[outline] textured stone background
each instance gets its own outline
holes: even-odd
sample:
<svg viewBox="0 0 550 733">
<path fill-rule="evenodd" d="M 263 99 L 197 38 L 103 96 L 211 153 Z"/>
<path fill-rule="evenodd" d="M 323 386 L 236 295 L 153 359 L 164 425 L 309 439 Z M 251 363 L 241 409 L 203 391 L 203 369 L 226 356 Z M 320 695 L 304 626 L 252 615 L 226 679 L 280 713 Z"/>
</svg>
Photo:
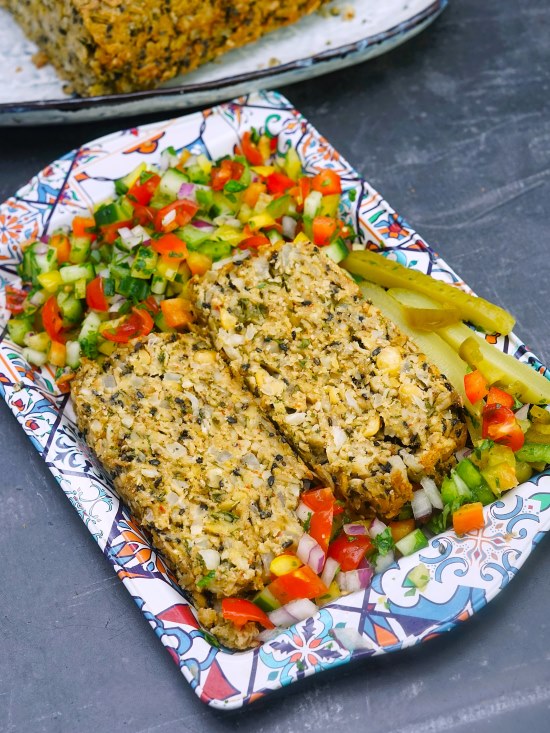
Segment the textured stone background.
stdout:
<svg viewBox="0 0 550 733">
<path fill-rule="evenodd" d="M 535 732 L 547 730 L 550 704 L 550 644 L 547 609 L 550 604 L 546 539 L 510 586 L 467 625 L 421 648 L 341 668 L 295 685 L 246 710 L 234 713 L 212 712 L 197 700 L 159 643 L 4 404 L 0 406 L 0 730 L 7 733 L 177 733 L 332 731 L 336 727 L 372 733 L 511 732 L 521 728 Z M 456 269 L 477 292 L 509 308 L 518 318 L 517 331 L 542 358 L 550 358 L 550 329 L 547 316 L 550 227 L 550 70 L 548 0 L 455 0 L 429 31 L 389 55 L 361 66 L 282 90 L 291 100 Z M 72 147 L 125 125 L 123 121 L 70 127 L 1 130 L 0 200 L 6 197 L 42 167 Z"/>
</svg>

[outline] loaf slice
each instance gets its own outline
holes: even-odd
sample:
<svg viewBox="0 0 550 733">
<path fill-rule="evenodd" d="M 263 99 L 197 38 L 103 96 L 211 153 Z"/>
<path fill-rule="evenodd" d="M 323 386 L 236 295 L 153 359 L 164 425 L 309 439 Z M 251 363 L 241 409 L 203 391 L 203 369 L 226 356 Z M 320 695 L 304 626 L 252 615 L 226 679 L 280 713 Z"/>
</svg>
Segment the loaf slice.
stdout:
<svg viewBox="0 0 550 733">
<path fill-rule="evenodd" d="M 46 54 L 61 77 L 67 80 L 74 91 L 83 96 L 123 93 L 152 88 L 213 59 L 230 50 L 256 40 L 267 32 L 296 21 L 319 7 L 323 0 L 190 0 L 142 0 L 132 3 L 121 0 L 0 0 L 12 13 L 27 34 Z"/>
</svg>

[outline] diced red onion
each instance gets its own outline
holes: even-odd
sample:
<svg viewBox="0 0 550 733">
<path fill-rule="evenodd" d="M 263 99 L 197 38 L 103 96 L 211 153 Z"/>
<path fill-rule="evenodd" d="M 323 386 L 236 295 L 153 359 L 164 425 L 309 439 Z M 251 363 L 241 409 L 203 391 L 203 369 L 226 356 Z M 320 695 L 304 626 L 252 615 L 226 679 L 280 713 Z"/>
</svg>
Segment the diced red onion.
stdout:
<svg viewBox="0 0 550 733">
<path fill-rule="evenodd" d="M 281 221 L 282 227 L 282 233 L 285 238 L 290 239 L 294 239 L 296 231 L 297 225 L 296 220 L 292 217 L 287 216 L 283 216 Z"/>
<path fill-rule="evenodd" d="M 363 556 L 357 567 L 360 568 L 367 568 L 371 567 L 371 564 L 369 560 L 366 556 Z"/>
<path fill-rule="evenodd" d="M 443 509 L 443 502 L 440 493 L 434 480 L 428 477 L 423 477 L 420 482 L 425 492 L 428 499 L 434 508 L 439 509 Z"/>
<path fill-rule="evenodd" d="M 48 244 L 49 242 L 50 236 L 46 234 L 44 234 L 39 237 L 39 241 L 43 243 Z"/>
<path fill-rule="evenodd" d="M 528 413 L 531 406 L 532 405 L 528 403 L 523 405 L 520 409 L 515 412 L 515 417 L 519 420 L 523 420 L 528 419 Z"/>
<path fill-rule="evenodd" d="M 188 199 L 195 200 L 195 184 L 189 182 L 185 182 L 181 184 L 181 185 L 177 195 L 177 199 Z"/>
<path fill-rule="evenodd" d="M 373 570 L 371 566 L 364 568 L 357 568 L 359 569 L 339 573 L 337 577 L 337 581 L 340 588 L 343 592 L 353 592 L 367 588 L 370 584 L 373 576 Z"/>
<path fill-rule="evenodd" d="M 46 255 L 48 251 L 48 247 L 47 243 L 43 243 L 39 244 L 35 244 L 33 248 L 33 254 L 40 255 L 38 256 Z"/>
<path fill-rule="evenodd" d="M 472 449 L 468 448 L 462 448 L 455 453 L 455 456 L 458 462 L 467 457 L 472 453 Z"/>
<path fill-rule="evenodd" d="M 303 563 L 309 565 L 316 574 L 320 574 L 325 563 L 325 553 L 315 539 L 308 534 L 304 534 L 301 538 L 298 545 L 296 554 Z"/>
<path fill-rule="evenodd" d="M 207 230 L 210 231 L 214 231 L 215 228 L 214 225 L 210 222 L 204 220 L 196 219 L 192 221 L 192 226 L 205 231 Z"/>
<path fill-rule="evenodd" d="M 126 302 L 126 298 L 119 294 L 115 294 L 112 298 L 109 308 L 109 313 L 118 313 L 122 305 Z"/>
<path fill-rule="evenodd" d="M 432 505 L 424 489 L 419 489 L 413 493 L 413 497 L 411 501 L 411 506 L 415 520 L 423 519 L 431 515 L 432 511 Z"/>
<path fill-rule="evenodd" d="M 288 627 L 300 621 L 302 621 L 314 615 L 318 611 L 318 607 L 311 601 L 307 599 L 297 599 L 276 610 L 270 612 L 268 616 L 271 622 L 278 627 Z"/>
<path fill-rule="evenodd" d="M 378 555 L 375 565 L 374 569 L 376 573 L 383 573 L 386 569 L 392 565 L 395 559 L 394 552 L 389 550 L 385 555 Z"/>
<path fill-rule="evenodd" d="M 369 534 L 371 538 L 373 538 L 382 533 L 387 529 L 387 525 L 377 518 L 373 519 L 369 528 Z"/>
<path fill-rule="evenodd" d="M 349 536 L 363 536 L 368 534 L 367 529 L 364 525 L 357 523 L 348 523 L 343 526 L 344 533 Z"/>
<path fill-rule="evenodd" d="M 304 502 L 300 502 L 296 510 L 296 516 L 298 517 L 299 521 L 304 522 L 308 520 L 313 511 L 310 507 L 307 506 Z"/>
<path fill-rule="evenodd" d="M 337 574 L 340 568 L 340 564 L 333 558 L 329 557 L 326 560 L 324 568 L 321 577 L 322 582 L 326 585 L 327 589 L 330 586 Z"/>
</svg>

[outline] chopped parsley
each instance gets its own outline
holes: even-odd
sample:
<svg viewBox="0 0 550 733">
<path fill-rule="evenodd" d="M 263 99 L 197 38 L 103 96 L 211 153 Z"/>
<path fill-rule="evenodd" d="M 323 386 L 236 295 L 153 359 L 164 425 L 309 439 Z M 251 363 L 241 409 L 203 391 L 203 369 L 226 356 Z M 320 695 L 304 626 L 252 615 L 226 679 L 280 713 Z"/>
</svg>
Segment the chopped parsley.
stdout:
<svg viewBox="0 0 550 733">
<path fill-rule="evenodd" d="M 391 531 L 390 527 L 386 527 L 384 531 L 375 536 L 372 541 L 377 550 L 380 556 L 384 556 L 394 549 L 395 545 Z"/>
<path fill-rule="evenodd" d="M 207 587 L 210 583 L 215 577 L 215 570 L 211 570 L 208 574 L 204 576 L 197 581 L 197 587 L 202 589 L 203 588 Z"/>
</svg>

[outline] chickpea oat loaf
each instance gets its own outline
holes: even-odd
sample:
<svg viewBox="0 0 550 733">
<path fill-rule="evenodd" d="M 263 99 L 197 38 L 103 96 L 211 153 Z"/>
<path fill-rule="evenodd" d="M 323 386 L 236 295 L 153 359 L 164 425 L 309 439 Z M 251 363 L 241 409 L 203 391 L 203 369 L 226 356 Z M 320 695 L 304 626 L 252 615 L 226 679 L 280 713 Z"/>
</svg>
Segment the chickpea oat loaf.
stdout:
<svg viewBox="0 0 550 733">
<path fill-rule="evenodd" d="M 362 513 L 373 511 L 385 517 L 395 516 L 412 495 L 413 483 L 426 476 L 441 480 L 455 463 L 454 453 L 465 444 L 466 434 L 459 397 L 442 374 L 399 329 L 363 298 L 355 282 L 319 248 L 309 244 L 284 244 L 262 249 L 242 263 L 207 273 L 193 288 L 199 318 L 208 328 L 216 348 L 224 354 L 234 374 L 239 376 L 258 399 L 262 410 L 322 480 L 331 481 L 352 510 Z"/>
<path fill-rule="evenodd" d="M 269 560 L 297 542 L 303 531 L 294 513 L 304 483 L 312 474 L 262 415 L 254 398 L 231 377 L 228 367 L 207 338 L 193 332 L 185 335 L 153 334 L 118 348 L 103 365 L 86 360 L 73 382 L 72 393 L 79 428 L 105 468 L 112 474 L 115 486 L 140 525 L 150 533 L 155 546 L 163 553 L 182 587 L 193 594 L 200 621 L 230 647 L 245 648 L 253 645 L 258 629 L 251 621 L 240 630 L 222 618 L 219 608 L 220 598 L 261 590 L 269 578 Z"/>
<path fill-rule="evenodd" d="M 266 33 L 282 26 L 293 23 L 319 7 L 324 0 L 238 0 L 234 3 L 227 0 L 139 0 L 133 3 L 121 0 L 0 0 L 0 4 L 8 8 L 26 33 L 48 57 L 60 76 L 69 81 L 72 88 L 81 96 L 121 93 L 152 88 L 209 61 L 230 50 L 256 40 Z"/>
</svg>

